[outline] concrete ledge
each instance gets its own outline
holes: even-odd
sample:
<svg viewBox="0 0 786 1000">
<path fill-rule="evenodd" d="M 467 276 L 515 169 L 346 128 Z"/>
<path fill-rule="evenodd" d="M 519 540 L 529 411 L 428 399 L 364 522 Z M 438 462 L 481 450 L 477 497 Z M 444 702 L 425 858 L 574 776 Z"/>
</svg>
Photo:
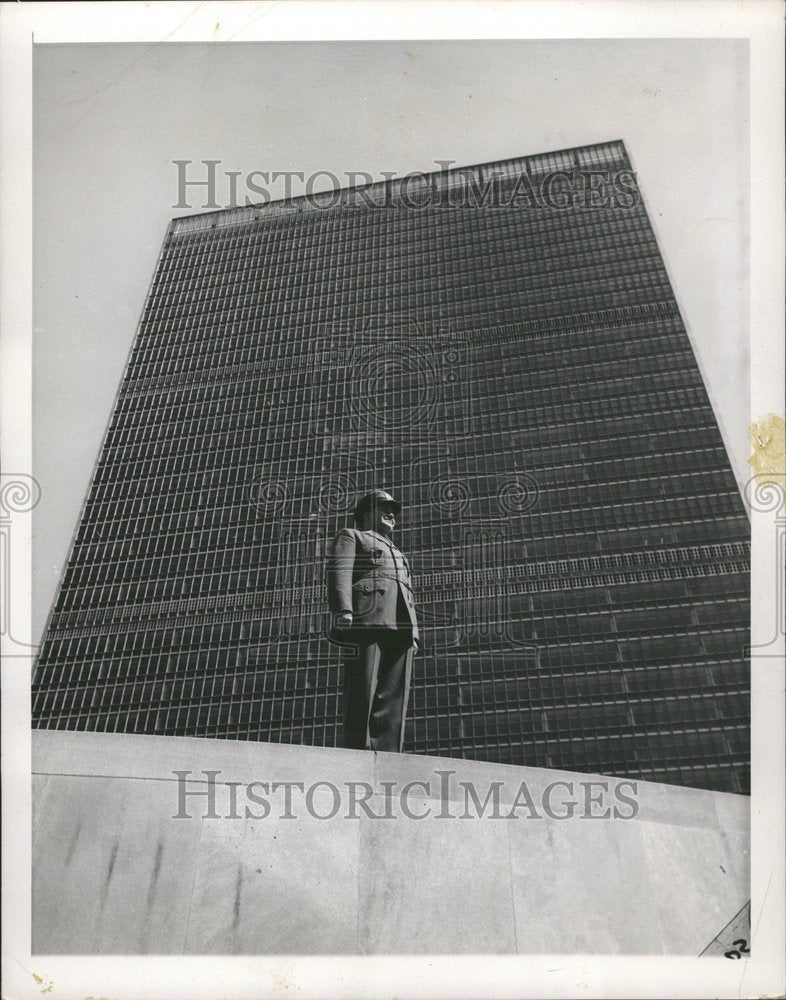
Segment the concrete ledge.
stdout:
<svg viewBox="0 0 786 1000">
<path fill-rule="evenodd" d="M 235 741 L 38 730 L 33 733 L 33 953 L 40 954 L 262 954 L 483 953 L 700 954 L 749 898 L 749 799 L 742 796 L 566 772 L 442 758 Z"/>
</svg>

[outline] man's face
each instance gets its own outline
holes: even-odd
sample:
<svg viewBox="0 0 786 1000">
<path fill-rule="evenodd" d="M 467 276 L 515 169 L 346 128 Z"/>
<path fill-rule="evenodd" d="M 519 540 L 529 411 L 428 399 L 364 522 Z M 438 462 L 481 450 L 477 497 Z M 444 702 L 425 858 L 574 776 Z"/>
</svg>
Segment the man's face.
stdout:
<svg viewBox="0 0 786 1000">
<path fill-rule="evenodd" d="M 382 502 L 370 509 L 366 516 L 367 530 L 373 530 L 390 537 L 396 525 L 396 521 L 393 504 Z"/>
</svg>

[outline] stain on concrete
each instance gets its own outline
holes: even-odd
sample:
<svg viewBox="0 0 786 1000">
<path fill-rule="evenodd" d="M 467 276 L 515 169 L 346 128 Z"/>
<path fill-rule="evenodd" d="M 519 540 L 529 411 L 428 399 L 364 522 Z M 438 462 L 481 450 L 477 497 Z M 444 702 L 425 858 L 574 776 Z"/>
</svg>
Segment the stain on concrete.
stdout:
<svg viewBox="0 0 786 1000">
<path fill-rule="evenodd" d="M 163 841 L 159 839 L 157 846 L 156 853 L 147 895 L 147 903 L 148 911 L 152 906 L 157 883 L 160 873 L 164 847 Z"/>
<path fill-rule="evenodd" d="M 235 888 L 233 919 L 232 927 L 234 931 L 238 927 L 240 918 L 240 908 L 243 877 L 242 865 L 238 865 Z"/>
<path fill-rule="evenodd" d="M 66 866 L 71 862 L 79 837 L 83 825 L 79 822 L 69 844 L 66 859 Z"/>
<path fill-rule="evenodd" d="M 102 891 L 101 910 L 102 912 L 105 905 L 114 869 L 119 847 L 119 840 L 115 839 L 112 846 L 107 873 L 105 877 Z"/>
</svg>

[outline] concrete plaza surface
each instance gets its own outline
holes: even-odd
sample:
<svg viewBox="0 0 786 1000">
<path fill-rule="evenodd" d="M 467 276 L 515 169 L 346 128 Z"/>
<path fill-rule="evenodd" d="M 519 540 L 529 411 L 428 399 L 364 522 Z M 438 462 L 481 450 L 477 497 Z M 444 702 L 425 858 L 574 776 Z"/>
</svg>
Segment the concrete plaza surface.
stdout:
<svg viewBox="0 0 786 1000">
<path fill-rule="evenodd" d="M 700 954 L 749 899 L 749 798 L 734 794 L 622 779 L 456 759 L 213 739 L 36 730 L 33 734 L 33 954 L 282 954 L 467 953 Z"/>
</svg>

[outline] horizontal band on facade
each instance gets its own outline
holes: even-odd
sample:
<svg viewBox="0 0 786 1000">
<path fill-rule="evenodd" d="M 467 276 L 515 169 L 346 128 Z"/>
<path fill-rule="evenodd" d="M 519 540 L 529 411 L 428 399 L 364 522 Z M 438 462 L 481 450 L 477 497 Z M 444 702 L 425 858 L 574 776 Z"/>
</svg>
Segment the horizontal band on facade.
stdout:
<svg viewBox="0 0 786 1000">
<path fill-rule="evenodd" d="M 413 576 L 414 585 L 421 590 L 458 584 L 462 585 L 534 577 L 544 577 L 551 580 L 624 568 L 651 567 L 668 564 L 684 565 L 699 559 L 709 562 L 740 558 L 747 560 L 750 552 L 750 542 L 742 541 L 659 549 L 650 548 L 645 551 L 536 561 L 501 567 L 431 572 Z M 301 576 L 297 588 L 268 590 L 259 593 L 284 595 L 283 599 L 288 599 L 296 593 L 318 598 L 322 595 L 322 580 L 310 586 L 305 583 L 309 576 L 309 563 L 300 561 L 298 565 Z M 147 604 L 128 605 L 132 609 L 159 607 L 160 601 Z M 199 601 L 209 601 L 215 598 L 195 598 Z M 69 614 L 86 614 L 82 611 Z M 240 594 L 234 598 L 249 596 Z"/>
<path fill-rule="evenodd" d="M 535 340 L 645 323 L 655 318 L 679 318 L 679 310 L 675 301 L 660 301 L 590 313 L 585 312 L 548 320 L 537 320 L 488 328 L 462 331 L 429 333 L 429 348 L 436 351 L 431 337 L 436 336 L 438 344 L 444 344 L 446 349 L 460 350 L 462 342 L 467 346 L 516 342 L 523 339 Z M 240 376 L 271 375 L 284 374 L 297 370 L 318 370 L 346 364 L 346 352 L 325 349 L 264 361 L 204 370 L 200 373 L 186 372 L 180 374 L 153 376 L 143 379 L 129 379 L 121 385 L 120 396 L 162 391 L 192 384 L 211 383 Z M 358 331 L 358 343 L 363 343 L 363 330 Z M 379 345 L 380 341 L 378 337 L 368 343 Z M 326 337 L 318 332 L 317 337 Z"/>
<path fill-rule="evenodd" d="M 501 357 L 511 365 L 511 372 L 530 376 L 518 349 L 522 341 L 528 345 L 529 357 L 543 363 L 544 378 L 557 366 L 590 372 L 601 363 L 633 363 L 659 355 L 662 360 L 691 352 L 678 313 L 620 323 L 621 337 L 600 342 L 597 331 L 608 333 L 610 326 L 548 331 L 538 334 L 507 333 L 489 341 L 437 338 L 433 345 L 424 340 L 408 342 L 398 336 L 371 338 L 362 333 L 342 345 L 338 337 L 334 343 L 305 353 L 302 365 L 289 358 L 209 365 L 209 351 L 194 355 L 198 364 L 187 366 L 177 344 L 160 352 L 164 357 L 142 361 L 137 369 L 156 368 L 156 374 L 141 376 L 130 370 L 125 382 L 124 398 L 176 389 L 181 384 L 204 384 L 196 381 L 204 374 L 213 373 L 222 384 L 265 379 L 276 397 L 304 383 L 316 399 L 340 386 L 357 388 L 364 376 L 353 371 L 351 361 L 365 367 L 378 365 L 386 356 L 400 367 L 401 391 L 423 387 L 424 379 L 446 387 L 463 379 L 470 384 L 497 376 Z M 262 337 L 235 334 L 221 345 L 220 357 L 264 355 L 266 345 Z M 500 353 L 496 349 L 503 345 L 514 349 Z M 318 359 L 312 367 L 305 366 L 314 358 Z"/>
<path fill-rule="evenodd" d="M 242 608 L 255 612 L 256 617 L 268 617 L 261 613 L 269 609 L 269 617 L 276 618 L 291 612 L 292 602 L 297 602 L 299 616 L 322 614 L 324 610 L 324 602 L 315 603 L 316 595 L 321 594 L 322 586 L 311 586 L 249 594 L 232 595 L 226 598 L 210 597 L 82 611 L 65 612 L 53 615 L 49 633 L 51 639 L 75 634 L 74 630 L 98 617 L 108 624 L 125 623 L 127 629 L 136 629 L 142 619 L 160 620 L 187 611 L 219 612 L 223 609 Z M 744 573 L 749 572 L 749 561 L 734 561 L 695 566 L 676 566 L 625 572 L 591 573 L 585 576 L 574 575 L 538 581 L 504 581 L 502 572 L 495 576 L 488 575 L 486 582 L 474 582 L 451 587 L 446 580 L 438 590 L 418 595 L 418 607 L 442 602 L 492 598 L 500 595 L 545 592 L 603 587 L 618 584 L 642 583 Z M 108 629 L 98 628 L 90 633 L 100 634 Z"/>
</svg>

